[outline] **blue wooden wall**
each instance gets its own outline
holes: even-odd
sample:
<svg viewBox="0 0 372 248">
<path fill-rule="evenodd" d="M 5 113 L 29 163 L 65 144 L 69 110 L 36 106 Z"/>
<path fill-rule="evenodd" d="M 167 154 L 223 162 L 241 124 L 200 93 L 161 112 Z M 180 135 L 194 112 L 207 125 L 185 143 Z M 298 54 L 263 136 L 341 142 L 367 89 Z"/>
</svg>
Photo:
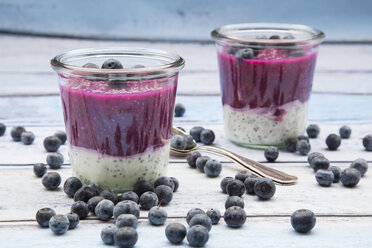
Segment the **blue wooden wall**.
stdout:
<svg viewBox="0 0 372 248">
<path fill-rule="evenodd" d="M 123 39 L 198 40 L 209 40 L 209 33 L 213 28 L 230 23 L 255 22 L 278 22 L 307 24 L 323 30 L 327 35 L 327 40 L 346 41 L 365 40 L 372 40 L 372 0 L 255 0 L 236 0 L 232 1 L 222 0 L 135 0 L 17 0 L 0 0 L 0 31 L 39 34 L 72 36 L 92 38 Z"/>
</svg>

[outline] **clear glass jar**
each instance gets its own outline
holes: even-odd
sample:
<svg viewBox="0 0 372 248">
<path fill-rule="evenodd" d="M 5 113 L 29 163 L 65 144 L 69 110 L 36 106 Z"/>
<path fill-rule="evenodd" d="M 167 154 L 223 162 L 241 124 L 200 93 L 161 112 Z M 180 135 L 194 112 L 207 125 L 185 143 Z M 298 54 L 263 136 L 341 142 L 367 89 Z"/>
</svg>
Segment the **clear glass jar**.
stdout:
<svg viewBox="0 0 372 248">
<path fill-rule="evenodd" d="M 325 37 L 321 31 L 303 25 L 258 23 L 249 23 L 223 26 L 215 30 L 211 34 L 216 43 L 218 58 L 225 130 L 227 137 L 233 142 L 239 145 L 256 148 L 263 148 L 271 145 L 282 146 L 286 139 L 300 135 L 305 131 L 308 103 L 311 91 L 318 47 Z"/>
<path fill-rule="evenodd" d="M 137 48 L 99 48 L 91 49 L 74 50 L 57 56 L 51 60 L 52 67 L 58 74 L 65 125 L 69 143 L 69 153 L 74 175 L 81 179 L 85 185 L 95 183 L 105 189 L 109 189 L 119 192 L 131 190 L 134 183 L 141 179 L 145 179 L 153 181 L 160 176 L 166 175 L 169 157 L 171 131 L 178 76 L 178 72 L 184 67 L 184 60 L 176 54 L 158 50 Z M 108 59 L 115 59 L 121 62 L 124 69 L 100 69 L 102 64 Z M 98 66 L 88 66 L 87 63 L 92 63 Z"/>
</svg>

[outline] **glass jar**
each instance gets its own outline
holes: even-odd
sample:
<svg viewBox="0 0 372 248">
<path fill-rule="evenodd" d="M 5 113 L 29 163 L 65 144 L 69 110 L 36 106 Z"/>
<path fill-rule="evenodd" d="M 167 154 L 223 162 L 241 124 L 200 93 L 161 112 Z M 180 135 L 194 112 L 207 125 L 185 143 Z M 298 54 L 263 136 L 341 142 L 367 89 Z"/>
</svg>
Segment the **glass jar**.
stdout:
<svg viewBox="0 0 372 248">
<path fill-rule="evenodd" d="M 228 25 L 216 29 L 211 34 L 216 43 L 219 68 L 224 120 L 225 133 L 230 140 L 238 145 L 256 148 L 263 148 L 270 145 L 281 146 L 287 138 L 297 137 L 305 132 L 308 104 L 311 91 L 318 47 L 325 37 L 321 31 L 303 25 L 258 23 Z"/>
<path fill-rule="evenodd" d="M 176 54 L 158 50 L 138 48 L 98 48 L 96 49 L 84 49 L 71 51 L 57 56 L 51 60 L 52 67 L 58 74 L 65 125 L 69 144 L 69 154 L 74 175 L 81 179 L 84 185 L 95 183 L 103 188 L 120 192 L 132 190 L 134 183 L 141 179 L 153 181 L 161 176 L 166 175 L 169 157 L 171 131 L 178 76 L 178 72 L 184 67 L 184 60 Z M 123 68 L 115 69 L 101 69 L 101 65 L 108 59 L 114 59 L 120 62 Z"/>
</svg>

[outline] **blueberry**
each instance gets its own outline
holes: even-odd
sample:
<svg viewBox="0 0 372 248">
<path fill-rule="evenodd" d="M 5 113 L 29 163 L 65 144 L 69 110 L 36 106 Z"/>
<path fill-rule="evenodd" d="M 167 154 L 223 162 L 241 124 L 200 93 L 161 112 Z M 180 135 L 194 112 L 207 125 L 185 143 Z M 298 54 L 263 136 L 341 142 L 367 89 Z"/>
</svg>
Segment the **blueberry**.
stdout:
<svg viewBox="0 0 372 248">
<path fill-rule="evenodd" d="M 84 219 L 88 216 L 89 212 L 89 210 L 88 206 L 85 202 L 81 201 L 75 201 L 71 206 L 71 213 L 76 213 L 79 217 L 80 219 Z"/>
<path fill-rule="evenodd" d="M 98 195 L 104 190 L 97 184 L 91 184 L 87 186 L 91 187 L 95 192 L 95 195 L 99 196 Z"/>
<path fill-rule="evenodd" d="M 213 143 L 215 139 L 215 135 L 213 131 L 209 129 L 203 129 L 205 130 L 201 131 L 200 136 L 200 140 L 203 144 L 208 145 L 214 144 Z"/>
<path fill-rule="evenodd" d="M 311 161 L 316 157 L 324 157 L 324 155 L 322 153 L 318 152 L 313 152 L 307 155 L 309 156 L 307 158 L 309 165 L 311 165 Z"/>
<path fill-rule="evenodd" d="M 50 230 L 54 232 L 55 234 L 60 235 L 65 233 L 69 227 L 69 223 L 70 225 L 68 218 L 64 215 L 62 215 L 58 214 L 60 215 L 55 215 L 50 218 L 49 222 L 49 226 Z"/>
<path fill-rule="evenodd" d="M 239 180 L 243 182 L 244 182 L 246 178 L 250 177 L 252 175 L 251 172 L 250 172 L 247 170 L 241 170 L 243 171 L 239 171 L 236 175 L 235 173 L 235 179 Z"/>
<path fill-rule="evenodd" d="M 318 125 L 314 124 L 310 124 L 307 128 L 306 131 L 309 138 L 317 138 L 320 132 L 320 129 Z"/>
<path fill-rule="evenodd" d="M 212 159 L 210 160 L 208 160 L 205 164 L 204 171 L 208 177 L 215 177 L 219 176 L 222 170 L 222 166 L 220 162 L 216 160 Z"/>
<path fill-rule="evenodd" d="M 111 225 L 107 226 L 105 226 L 101 231 L 101 235 L 100 233 L 101 238 L 104 243 L 109 245 L 114 244 L 114 237 L 116 233 L 117 229 L 115 226 Z"/>
<path fill-rule="evenodd" d="M 264 151 L 264 155 L 267 160 L 267 161 L 272 162 L 273 162 L 278 158 L 279 154 L 279 152 L 277 148 L 273 146 L 271 146 L 267 147 Z"/>
<path fill-rule="evenodd" d="M 35 165 L 34 163 L 33 171 L 35 175 L 35 176 L 40 177 L 41 177 L 47 172 L 47 168 L 45 164 L 41 163 L 36 163 Z"/>
<path fill-rule="evenodd" d="M 67 136 L 65 132 L 63 131 L 59 131 L 55 132 L 53 136 L 54 136 L 60 139 L 61 143 L 61 145 L 64 145 L 67 139 Z"/>
<path fill-rule="evenodd" d="M 148 217 L 151 224 L 157 226 L 163 225 L 166 222 L 167 218 L 167 212 L 164 210 L 165 209 L 157 206 L 155 206 L 151 208 L 148 214 Z"/>
<path fill-rule="evenodd" d="M 204 130 L 204 128 L 200 126 L 196 126 L 192 128 L 191 128 L 189 133 L 193 138 L 196 142 L 200 142 L 201 140 L 200 136 L 202 131 Z"/>
<path fill-rule="evenodd" d="M 184 114 L 186 110 L 184 105 L 180 103 L 177 103 L 175 106 L 175 117 L 182 117 Z"/>
<path fill-rule="evenodd" d="M 100 194 L 100 196 L 104 197 L 104 198 L 109 200 L 113 202 L 114 204 L 114 205 L 118 203 L 118 196 L 114 191 L 110 190 L 103 190 Z"/>
<path fill-rule="evenodd" d="M 363 139 L 363 145 L 367 151 L 372 151 L 372 135 L 366 135 Z"/>
<path fill-rule="evenodd" d="M 140 212 L 140 210 L 138 204 L 134 202 L 129 200 L 125 200 L 118 203 L 114 208 L 113 214 L 115 219 L 121 214 L 132 214 L 138 218 L 139 218 Z"/>
<path fill-rule="evenodd" d="M 6 130 L 6 125 L 4 123 L 0 123 L 0 136 L 3 136 Z"/>
<path fill-rule="evenodd" d="M 91 198 L 90 198 L 88 202 L 87 203 L 89 209 L 91 213 L 95 214 L 95 209 L 99 202 L 105 199 L 101 196 L 95 196 Z"/>
<path fill-rule="evenodd" d="M 267 200 L 271 198 L 275 193 L 276 191 L 276 187 L 274 183 L 271 179 L 267 178 L 258 178 L 254 186 L 254 190 L 256 195 L 262 200 Z"/>
<path fill-rule="evenodd" d="M 255 177 L 249 177 L 244 181 L 245 189 L 246 189 L 246 193 L 251 195 L 255 195 L 254 186 L 257 180 L 257 178 Z"/>
<path fill-rule="evenodd" d="M 123 67 L 119 60 L 113 59 L 109 59 L 105 61 L 104 62 L 102 65 L 101 69 L 123 69 Z"/>
<path fill-rule="evenodd" d="M 196 166 L 199 170 L 200 171 L 204 173 L 205 165 L 207 162 L 208 161 L 212 159 L 208 156 L 201 156 L 197 158 L 196 161 Z"/>
<path fill-rule="evenodd" d="M 100 220 L 105 221 L 109 220 L 113 215 L 114 207 L 115 206 L 113 202 L 111 200 L 105 199 L 103 200 L 101 200 L 97 205 L 95 209 L 95 214 Z"/>
<path fill-rule="evenodd" d="M 132 191 L 131 191 L 123 193 L 119 198 L 119 201 L 130 200 L 134 202 L 138 203 L 139 199 L 139 196 L 134 192 Z"/>
<path fill-rule="evenodd" d="M 340 145 L 341 144 L 341 140 L 340 136 L 339 136 L 336 134 L 330 134 L 326 139 L 326 145 L 327 145 L 329 150 L 337 150 L 337 149 Z"/>
<path fill-rule="evenodd" d="M 181 130 L 185 133 L 186 133 L 186 130 L 182 127 L 176 127 Z"/>
<path fill-rule="evenodd" d="M 246 212 L 241 207 L 237 206 L 232 206 L 225 211 L 224 218 L 225 221 L 228 226 L 234 228 L 238 228 L 243 226 L 246 220 Z"/>
<path fill-rule="evenodd" d="M 329 167 L 330 163 L 328 159 L 324 157 L 318 156 L 320 157 L 316 157 L 311 160 L 311 166 L 316 173 L 319 169 L 327 170 Z"/>
<path fill-rule="evenodd" d="M 41 208 L 43 209 L 39 209 L 36 214 L 36 220 L 39 225 L 39 226 L 44 227 L 48 227 L 49 225 L 49 221 L 52 216 L 56 215 L 56 211 L 50 208 Z"/>
<path fill-rule="evenodd" d="M 230 54 L 234 55 L 239 49 L 239 47 L 234 46 L 230 46 L 229 48 L 228 46 L 227 53 Z"/>
<path fill-rule="evenodd" d="M 142 179 L 144 180 L 140 180 L 133 186 L 133 190 L 139 197 L 145 192 L 150 191 L 154 191 L 154 187 L 153 183 L 148 180 L 146 180 Z"/>
<path fill-rule="evenodd" d="M 148 210 L 152 208 L 152 207 L 157 205 L 158 203 L 158 198 L 157 194 L 151 191 L 150 191 L 143 193 L 140 197 L 139 204 L 140 202 L 141 209 Z"/>
<path fill-rule="evenodd" d="M 173 244 L 179 244 L 183 241 L 186 236 L 187 231 L 185 226 L 183 224 L 177 223 L 170 223 L 172 224 L 168 224 L 165 230 L 165 234 L 168 240 Z"/>
<path fill-rule="evenodd" d="M 173 190 L 168 186 L 164 185 L 160 185 L 156 187 L 154 191 L 158 198 L 159 203 L 163 205 L 167 205 L 168 204 L 172 201 L 173 197 Z"/>
<path fill-rule="evenodd" d="M 69 177 L 65 182 L 63 188 L 64 192 L 70 197 L 73 198 L 76 192 L 81 188 L 82 188 L 82 182 L 76 177 Z"/>
<path fill-rule="evenodd" d="M 57 152 L 61 145 L 61 141 L 58 137 L 54 136 L 49 136 L 45 138 L 43 142 L 44 148 L 49 152 Z"/>
<path fill-rule="evenodd" d="M 286 35 L 282 38 L 285 39 L 295 39 L 295 37 L 293 35 L 289 34 Z"/>
<path fill-rule="evenodd" d="M 190 246 L 195 247 L 203 247 L 207 242 L 209 238 L 209 234 L 207 229 L 204 226 L 200 225 L 194 225 L 188 230 L 187 235 L 187 239 L 189 243 Z"/>
<path fill-rule="evenodd" d="M 92 63 L 87 63 L 82 66 L 84 68 L 100 69 L 99 68 L 96 64 Z"/>
<path fill-rule="evenodd" d="M 189 225 L 191 227 L 197 225 L 201 225 L 205 227 L 209 231 L 211 230 L 212 226 L 212 222 L 210 218 L 205 214 L 197 214 L 191 218 Z"/>
<path fill-rule="evenodd" d="M 227 194 L 230 196 L 242 196 L 244 194 L 245 190 L 245 188 L 244 183 L 239 180 L 234 179 L 227 183 L 226 188 Z"/>
<path fill-rule="evenodd" d="M 272 35 L 268 38 L 271 39 L 280 39 L 280 36 L 278 35 Z"/>
<path fill-rule="evenodd" d="M 61 177 L 58 173 L 54 172 L 47 172 L 42 178 L 42 183 L 47 190 L 56 190 L 59 186 L 61 182 Z"/>
<path fill-rule="evenodd" d="M 137 229 L 138 225 L 138 219 L 132 214 L 121 214 L 116 218 L 115 223 L 117 228 L 120 228 L 126 226 L 133 227 L 131 228 Z"/>
<path fill-rule="evenodd" d="M 196 168 L 196 161 L 201 155 L 200 153 L 196 151 L 191 151 L 193 152 L 189 152 L 187 156 L 187 161 L 190 167 L 192 168 Z"/>
<path fill-rule="evenodd" d="M 155 180 L 154 185 L 155 188 L 160 185 L 164 185 L 169 186 L 172 190 L 173 191 L 174 191 L 174 187 L 175 187 L 173 182 L 171 178 L 170 177 L 162 176 Z"/>
<path fill-rule="evenodd" d="M 21 134 L 21 140 L 24 145 L 30 145 L 34 142 L 35 138 L 35 135 L 31 132 L 26 131 Z"/>
<path fill-rule="evenodd" d="M 340 180 L 341 175 L 342 171 L 340 168 L 341 167 L 335 166 L 331 166 L 327 169 L 332 172 L 334 176 L 333 183 L 338 183 Z"/>
<path fill-rule="evenodd" d="M 254 57 L 254 53 L 253 49 L 249 48 L 241 48 L 243 49 L 239 49 L 235 54 L 236 59 L 239 61 L 245 59 L 253 59 Z"/>
<path fill-rule="evenodd" d="M 59 169 L 62 165 L 64 161 L 64 158 L 62 154 L 58 152 L 51 152 L 47 154 L 46 161 L 49 166 L 53 169 Z"/>
<path fill-rule="evenodd" d="M 115 245 L 121 248 L 132 248 L 136 243 L 138 239 L 138 235 L 136 230 L 134 228 L 130 227 L 122 227 L 117 230 L 114 237 Z"/>
<path fill-rule="evenodd" d="M 221 214 L 219 210 L 214 208 L 211 208 L 206 211 L 206 215 L 211 219 L 213 225 L 218 224 L 219 221 L 221 217 Z"/>
<path fill-rule="evenodd" d="M 346 126 L 342 126 L 339 130 L 339 133 L 341 137 L 341 138 L 348 139 L 350 137 L 351 133 L 351 129 L 350 127 L 345 125 Z"/>
<path fill-rule="evenodd" d="M 347 168 L 342 171 L 340 181 L 341 179 L 342 184 L 347 187 L 353 187 L 357 185 L 360 180 L 361 176 L 361 174 L 357 169 L 351 168 Z"/>
<path fill-rule="evenodd" d="M 311 147 L 310 143 L 305 140 L 300 140 L 297 142 L 296 149 L 300 154 L 305 156 L 306 155 L 310 152 L 311 148 Z"/>
<path fill-rule="evenodd" d="M 176 192 L 178 190 L 179 186 L 179 180 L 178 179 L 174 177 L 170 177 L 174 185 L 173 193 L 174 192 Z"/>
<path fill-rule="evenodd" d="M 180 135 L 173 135 L 171 138 L 171 147 L 179 150 L 186 150 L 186 145 L 187 145 L 185 137 Z"/>
<path fill-rule="evenodd" d="M 285 140 L 285 145 L 286 149 L 288 152 L 292 152 L 292 153 L 296 152 L 297 138 L 289 138 Z"/>
<path fill-rule="evenodd" d="M 309 137 L 304 135 L 300 135 L 298 136 L 297 137 L 298 142 L 299 141 L 304 140 L 308 142 L 309 144 Z"/>
<path fill-rule="evenodd" d="M 90 186 L 84 186 L 77 191 L 74 196 L 74 201 L 79 201 L 88 202 L 91 197 L 97 196 L 97 192 Z"/>
<path fill-rule="evenodd" d="M 184 138 L 186 142 L 186 150 L 189 150 L 194 148 L 194 140 L 192 136 L 191 135 L 188 135 L 184 136 Z"/>
<path fill-rule="evenodd" d="M 361 176 L 362 178 L 367 171 L 368 169 L 368 163 L 365 159 L 361 158 L 357 158 L 359 159 L 354 160 L 350 166 L 350 168 L 354 168 L 358 170 L 361 174 Z"/>
<path fill-rule="evenodd" d="M 191 220 L 195 215 L 200 214 L 205 214 L 205 213 L 202 209 L 198 208 L 193 208 L 189 210 L 186 216 L 187 225 L 188 223 L 189 225 Z"/>
<path fill-rule="evenodd" d="M 300 233 L 306 233 L 313 229 L 316 223 L 316 219 L 315 215 L 311 210 L 305 209 L 300 209 L 292 213 L 291 218 L 291 224 L 292 226 L 295 230 L 296 231 Z"/>
<path fill-rule="evenodd" d="M 79 223 L 79 216 L 75 213 L 69 213 L 65 215 L 69 221 L 69 225 L 68 229 L 71 229 L 69 230 L 76 228 L 76 227 Z"/>
<path fill-rule="evenodd" d="M 244 201 L 242 197 L 236 196 L 229 196 L 225 202 L 225 209 L 227 209 L 232 206 L 238 206 L 242 208 L 244 208 Z"/>
<path fill-rule="evenodd" d="M 235 178 L 229 177 L 225 177 L 225 179 L 224 177 L 222 181 L 221 179 L 220 186 L 220 187 L 223 193 L 227 193 L 226 187 L 228 183 L 234 179 Z"/>
<path fill-rule="evenodd" d="M 20 126 L 16 126 L 11 129 L 11 136 L 13 140 L 17 142 L 20 141 L 21 141 L 21 137 L 22 133 L 26 131 L 24 127 Z"/>
<path fill-rule="evenodd" d="M 316 180 L 320 186 L 328 187 L 329 186 L 333 183 L 334 179 L 334 175 L 332 171 L 325 170 L 321 169 L 320 169 L 316 172 L 315 176 Z"/>
</svg>

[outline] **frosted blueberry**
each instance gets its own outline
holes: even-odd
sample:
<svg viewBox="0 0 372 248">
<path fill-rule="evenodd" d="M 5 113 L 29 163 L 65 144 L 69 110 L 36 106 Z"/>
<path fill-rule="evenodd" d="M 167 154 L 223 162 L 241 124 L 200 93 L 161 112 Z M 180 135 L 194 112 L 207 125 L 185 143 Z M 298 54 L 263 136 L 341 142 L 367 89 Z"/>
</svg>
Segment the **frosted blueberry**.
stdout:
<svg viewBox="0 0 372 248">
<path fill-rule="evenodd" d="M 232 206 L 238 206 L 242 208 L 244 208 L 244 201 L 242 197 L 236 196 L 229 196 L 225 202 L 225 209 L 227 209 Z"/>
<path fill-rule="evenodd" d="M 307 127 L 306 131 L 309 138 L 317 138 L 320 132 L 319 126 L 315 124 L 311 124 Z"/>
<path fill-rule="evenodd" d="M 200 225 L 194 225 L 188 230 L 187 235 L 187 239 L 189 243 L 190 246 L 195 247 L 200 247 L 204 246 L 207 242 L 209 238 L 209 234 L 207 229 L 204 226 Z"/>
<path fill-rule="evenodd" d="M 271 146 L 267 147 L 264 151 L 264 155 L 267 160 L 267 161 L 272 162 L 273 162 L 278 158 L 279 154 L 279 152 L 277 148 L 273 146 Z"/>
<path fill-rule="evenodd" d="M 80 219 L 84 219 L 88 216 L 89 212 L 89 210 L 88 206 L 85 202 L 81 201 L 75 201 L 71 206 L 71 213 L 76 213 L 79 217 Z"/>
<path fill-rule="evenodd" d="M 330 171 L 326 170 L 320 169 L 316 172 L 315 176 L 316 180 L 320 186 L 328 187 L 329 186 L 333 183 L 334 177 L 334 175 L 332 171 Z"/>
<path fill-rule="evenodd" d="M 358 170 L 361 174 L 362 178 L 367 171 L 368 169 L 368 163 L 365 159 L 361 158 L 357 158 L 359 159 L 354 160 L 350 166 L 350 168 L 354 168 Z"/>
<path fill-rule="evenodd" d="M 326 139 L 326 145 L 327 145 L 329 150 L 337 150 L 337 149 L 340 145 L 341 144 L 341 140 L 340 136 L 339 136 L 336 134 L 330 134 Z"/>
<path fill-rule="evenodd" d="M 151 208 L 148 214 L 148 217 L 151 224 L 157 226 L 163 225 L 166 222 L 167 218 L 167 213 L 164 208 L 158 207 L 159 206 L 155 206 Z"/>
<path fill-rule="evenodd" d="M 225 211 L 224 218 L 225 221 L 228 226 L 234 228 L 238 228 L 243 226 L 246 220 L 246 212 L 241 207 L 237 206 L 232 206 Z"/>
<path fill-rule="evenodd" d="M 276 191 L 276 187 L 274 183 L 271 179 L 267 178 L 258 178 L 254 186 L 254 190 L 256 195 L 262 200 L 267 200 L 271 198 L 275 193 Z"/>
<path fill-rule="evenodd" d="M 316 223 L 316 219 L 315 215 L 312 211 L 305 209 L 299 209 L 301 210 L 296 210 L 291 216 L 291 224 L 292 226 L 295 230 L 296 231 L 300 233 L 306 233 L 313 229 Z"/>
<path fill-rule="evenodd" d="M 60 215 L 55 215 L 50 218 L 49 222 L 49 226 L 50 230 L 54 232 L 55 234 L 60 235 L 65 233 L 69 227 L 69 223 L 70 225 L 68 218 L 64 215 L 62 215 L 58 214 Z"/>
<path fill-rule="evenodd" d="M 105 221 L 109 220 L 113 215 L 114 207 L 115 206 L 113 202 L 111 200 L 105 199 L 103 200 L 101 200 L 97 205 L 95 209 L 95 214 L 98 218 L 99 219 Z"/>
<path fill-rule="evenodd" d="M 61 141 L 58 137 L 54 136 L 49 136 L 45 138 L 43 142 L 44 148 L 49 152 L 57 152 L 61 145 Z"/>
<path fill-rule="evenodd" d="M 209 159 L 205 164 L 204 171 L 208 177 L 215 177 L 219 176 L 222 170 L 222 166 L 220 162 L 216 160 L 212 159 Z"/>
<path fill-rule="evenodd" d="M 361 173 L 356 169 L 352 168 L 346 168 L 348 169 L 344 169 L 341 174 L 341 179 L 340 179 L 343 185 L 347 187 L 352 187 L 356 186 L 359 182 L 361 177 Z"/>
</svg>

